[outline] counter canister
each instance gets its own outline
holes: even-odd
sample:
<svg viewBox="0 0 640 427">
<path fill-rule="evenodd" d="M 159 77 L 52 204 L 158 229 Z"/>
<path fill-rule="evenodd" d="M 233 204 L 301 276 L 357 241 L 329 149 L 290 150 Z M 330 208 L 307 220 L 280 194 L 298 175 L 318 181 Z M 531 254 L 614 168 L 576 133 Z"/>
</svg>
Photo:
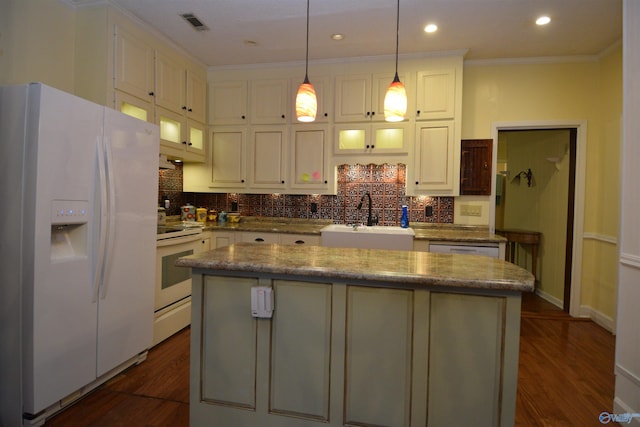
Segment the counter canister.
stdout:
<svg viewBox="0 0 640 427">
<path fill-rule="evenodd" d="M 184 221 L 195 221 L 196 219 L 196 207 L 190 204 L 186 205 L 181 207 L 181 220 Z"/>
</svg>

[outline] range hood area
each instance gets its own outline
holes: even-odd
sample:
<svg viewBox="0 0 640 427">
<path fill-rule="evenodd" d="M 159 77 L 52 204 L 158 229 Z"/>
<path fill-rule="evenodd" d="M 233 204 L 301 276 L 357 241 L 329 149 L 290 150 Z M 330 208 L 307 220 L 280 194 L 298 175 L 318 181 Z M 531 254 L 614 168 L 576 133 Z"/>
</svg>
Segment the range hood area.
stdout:
<svg viewBox="0 0 640 427">
<path fill-rule="evenodd" d="M 160 154 L 159 157 L 159 169 L 175 169 L 175 165 L 168 161 L 166 155 Z"/>
</svg>

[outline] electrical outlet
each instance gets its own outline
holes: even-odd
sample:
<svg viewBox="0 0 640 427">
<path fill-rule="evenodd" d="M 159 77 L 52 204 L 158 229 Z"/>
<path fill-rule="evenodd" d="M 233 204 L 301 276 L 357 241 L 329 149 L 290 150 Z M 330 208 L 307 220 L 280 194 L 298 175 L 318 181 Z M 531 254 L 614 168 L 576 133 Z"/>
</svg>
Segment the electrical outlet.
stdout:
<svg viewBox="0 0 640 427">
<path fill-rule="evenodd" d="M 425 215 L 426 217 L 430 217 L 433 216 L 433 206 L 426 206 L 425 209 Z"/>
<path fill-rule="evenodd" d="M 318 206 L 316 202 L 312 202 L 310 205 L 310 209 L 311 213 L 316 213 L 318 208 Z"/>
</svg>

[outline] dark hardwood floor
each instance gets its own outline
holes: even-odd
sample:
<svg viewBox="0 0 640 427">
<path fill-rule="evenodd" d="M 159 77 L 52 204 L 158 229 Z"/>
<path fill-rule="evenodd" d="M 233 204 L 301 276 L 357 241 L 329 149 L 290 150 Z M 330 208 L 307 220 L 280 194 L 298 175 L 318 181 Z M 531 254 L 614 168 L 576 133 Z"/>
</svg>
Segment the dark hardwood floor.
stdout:
<svg viewBox="0 0 640 427">
<path fill-rule="evenodd" d="M 614 363 L 615 337 L 591 321 L 572 318 L 551 304 L 529 293 L 523 300 L 516 419 L 517 427 L 602 426 L 597 416 L 603 411 L 612 412 L 614 389 Z M 46 422 L 45 427 L 129 427 L 133 426 L 156 427 L 180 427 L 189 425 L 188 401 L 189 346 L 190 332 L 188 328 L 150 350 L 147 361 L 129 369 Z"/>
</svg>

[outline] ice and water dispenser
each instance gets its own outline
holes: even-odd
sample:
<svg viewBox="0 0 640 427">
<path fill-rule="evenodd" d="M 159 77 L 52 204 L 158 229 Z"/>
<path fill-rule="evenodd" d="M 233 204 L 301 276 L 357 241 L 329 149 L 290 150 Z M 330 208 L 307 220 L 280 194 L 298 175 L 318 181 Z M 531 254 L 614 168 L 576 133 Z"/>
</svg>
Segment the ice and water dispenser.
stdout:
<svg viewBox="0 0 640 427">
<path fill-rule="evenodd" d="M 81 200 L 54 200 L 52 203 L 51 218 L 51 262 L 63 262 L 87 257 L 88 253 L 88 231 L 90 217 L 89 202 Z"/>
</svg>

